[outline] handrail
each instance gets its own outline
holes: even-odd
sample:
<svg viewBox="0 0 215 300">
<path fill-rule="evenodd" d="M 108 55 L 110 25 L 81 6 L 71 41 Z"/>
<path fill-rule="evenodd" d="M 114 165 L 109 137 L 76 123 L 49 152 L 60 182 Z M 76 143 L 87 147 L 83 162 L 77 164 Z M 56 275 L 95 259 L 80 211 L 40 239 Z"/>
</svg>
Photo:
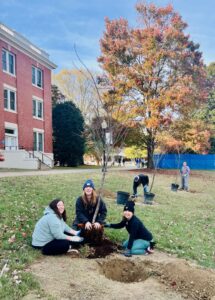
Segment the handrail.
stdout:
<svg viewBox="0 0 215 300">
<path fill-rule="evenodd" d="M 30 150 L 26 150 L 25 148 L 25 151 L 27 151 L 29 155 L 29 157 L 37 158 L 39 161 L 50 168 L 52 168 L 52 166 L 51 166 L 45 162 L 44 157 L 45 157 L 50 160 L 52 159 L 47 155 L 40 151 Z M 42 158 L 41 158 L 37 155 L 34 153 L 36 152 L 40 153 Z"/>
</svg>

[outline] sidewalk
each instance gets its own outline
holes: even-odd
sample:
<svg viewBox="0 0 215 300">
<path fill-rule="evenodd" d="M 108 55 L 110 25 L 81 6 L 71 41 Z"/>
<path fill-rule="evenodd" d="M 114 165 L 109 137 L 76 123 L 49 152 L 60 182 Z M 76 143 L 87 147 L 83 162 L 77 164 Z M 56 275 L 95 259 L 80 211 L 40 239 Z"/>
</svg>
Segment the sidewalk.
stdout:
<svg viewBox="0 0 215 300">
<path fill-rule="evenodd" d="M 60 170 L 54 169 L 46 170 L 40 171 L 42 170 L 26 171 L 18 171 L 20 170 L 12 171 L 0 171 L 0 178 L 9 177 L 29 176 L 38 176 L 64 174 L 86 173 L 93 173 L 98 172 L 96 173 L 101 173 L 101 168 L 99 169 L 90 169 L 92 168 L 86 169 L 82 169 L 76 168 L 78 169 L 58 169 Z M 112 168 L 108 168 L 108 171 L 106 172 L 113 172 L 122 171 L 131 170 L 135 169 L 135 166 L 129 166 L 127 167 L 122 167 Z"/>
</svg>

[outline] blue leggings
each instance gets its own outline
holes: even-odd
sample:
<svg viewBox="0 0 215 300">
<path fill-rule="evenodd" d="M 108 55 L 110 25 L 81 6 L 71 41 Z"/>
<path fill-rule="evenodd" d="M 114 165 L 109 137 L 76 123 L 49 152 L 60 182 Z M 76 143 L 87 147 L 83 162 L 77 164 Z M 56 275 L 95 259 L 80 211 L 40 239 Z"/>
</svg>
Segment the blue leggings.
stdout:
<svg viewBox="0 0 215 300">
<path fill-rule="evenodd" d="M 146 249 L 150 246 L 150 242 L 145 240 L 139 239 L 135 240 L 134 239 L 133 245 L 131 249 L 131 254 L 135 255 L 139 255 L 144 254 L 146 253 Z M 127 248 L 128 244 L 129 239 L 128 241 L 127 239 L 124 243 L 123 241 L 123 248 Z"/>
</svg>

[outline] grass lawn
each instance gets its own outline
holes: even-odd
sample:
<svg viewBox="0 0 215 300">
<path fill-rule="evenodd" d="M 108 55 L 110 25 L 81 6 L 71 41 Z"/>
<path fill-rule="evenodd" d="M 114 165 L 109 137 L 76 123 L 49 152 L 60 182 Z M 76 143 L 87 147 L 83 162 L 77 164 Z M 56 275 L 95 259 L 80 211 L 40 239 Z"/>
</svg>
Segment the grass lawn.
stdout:
<svg viewBox="0 0 215 300">
<path fill-rule="evenodd" d="M 99 173 L 74 174 L 1 178 L 0 183 L 0 248 L 1 270 L 6 266 L 6 270 L 0 280 L 0 299 L 20 299 L 31 289 L 39 289 L 38 282 L 24 269 L 31 263 L 41 256 L 40 252 L 31 248 L 31 234 L 36 222 L 42 215 L 44 209 L 51 200 L 58 197 L 62 198 L 65 202 L 68 218 L 68 225 L 73 221 L 75 200 L 81 194 L 83 182 L 89 178 L 93 179 L 97 187 L 99 187 L 100 177 Z M 176 254 L 180 257 L 194 260 L 199 264 L 206 267 L 215 268 L 215 196 L 215 172 L 193 171 L 190 180 L 190 193 L 182 191 L 172 192 L 169 187 L 174 180 L 174 176 L 161 174 L 156 175 L 153 190 L 156 195 L 155 205 L 142 205 L 141 197 L 137 202 L 135 212 L 137 216 L 141 218 L 153 234 L 159 250 Z M 117 191 L 124 191 L 131 192 L 133 172 L 108 172 L 105 184 L 105 194 L 113 195 Z M 117 222 L 121 220 L 122 206 L 116 205 L 115 197 L 103 197 L 108 207 L 107 222 Z M 125 230 L 106 229 L 106 234 L 115 241 L 121 241 L 128 237 Z M 142 192 L 141 187 L 138 192 Z"/>
</svg>

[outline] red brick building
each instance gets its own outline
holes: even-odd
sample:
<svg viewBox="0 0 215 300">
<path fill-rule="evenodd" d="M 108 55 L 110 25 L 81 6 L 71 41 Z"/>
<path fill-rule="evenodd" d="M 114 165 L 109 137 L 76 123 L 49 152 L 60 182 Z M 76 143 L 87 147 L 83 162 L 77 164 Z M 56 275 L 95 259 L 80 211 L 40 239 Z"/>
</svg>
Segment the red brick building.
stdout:
<svg viewBox="0 0 215 300">
<path fill-rule="evenodd" d="M 53 158 L 52 143 L 51 84 L 51 70 L 56 68 L 56 65 L 49 60 L 49 55 L 22 36 L 13 30 L 0 23 L 0 49 L 2 58 L 0 62 L 0 149 L 4 149 L 5 158 L 10 151 L 19 151 L 22 149 L 40 154 L 46 154 L 48 157 Z"/>
</svg>

